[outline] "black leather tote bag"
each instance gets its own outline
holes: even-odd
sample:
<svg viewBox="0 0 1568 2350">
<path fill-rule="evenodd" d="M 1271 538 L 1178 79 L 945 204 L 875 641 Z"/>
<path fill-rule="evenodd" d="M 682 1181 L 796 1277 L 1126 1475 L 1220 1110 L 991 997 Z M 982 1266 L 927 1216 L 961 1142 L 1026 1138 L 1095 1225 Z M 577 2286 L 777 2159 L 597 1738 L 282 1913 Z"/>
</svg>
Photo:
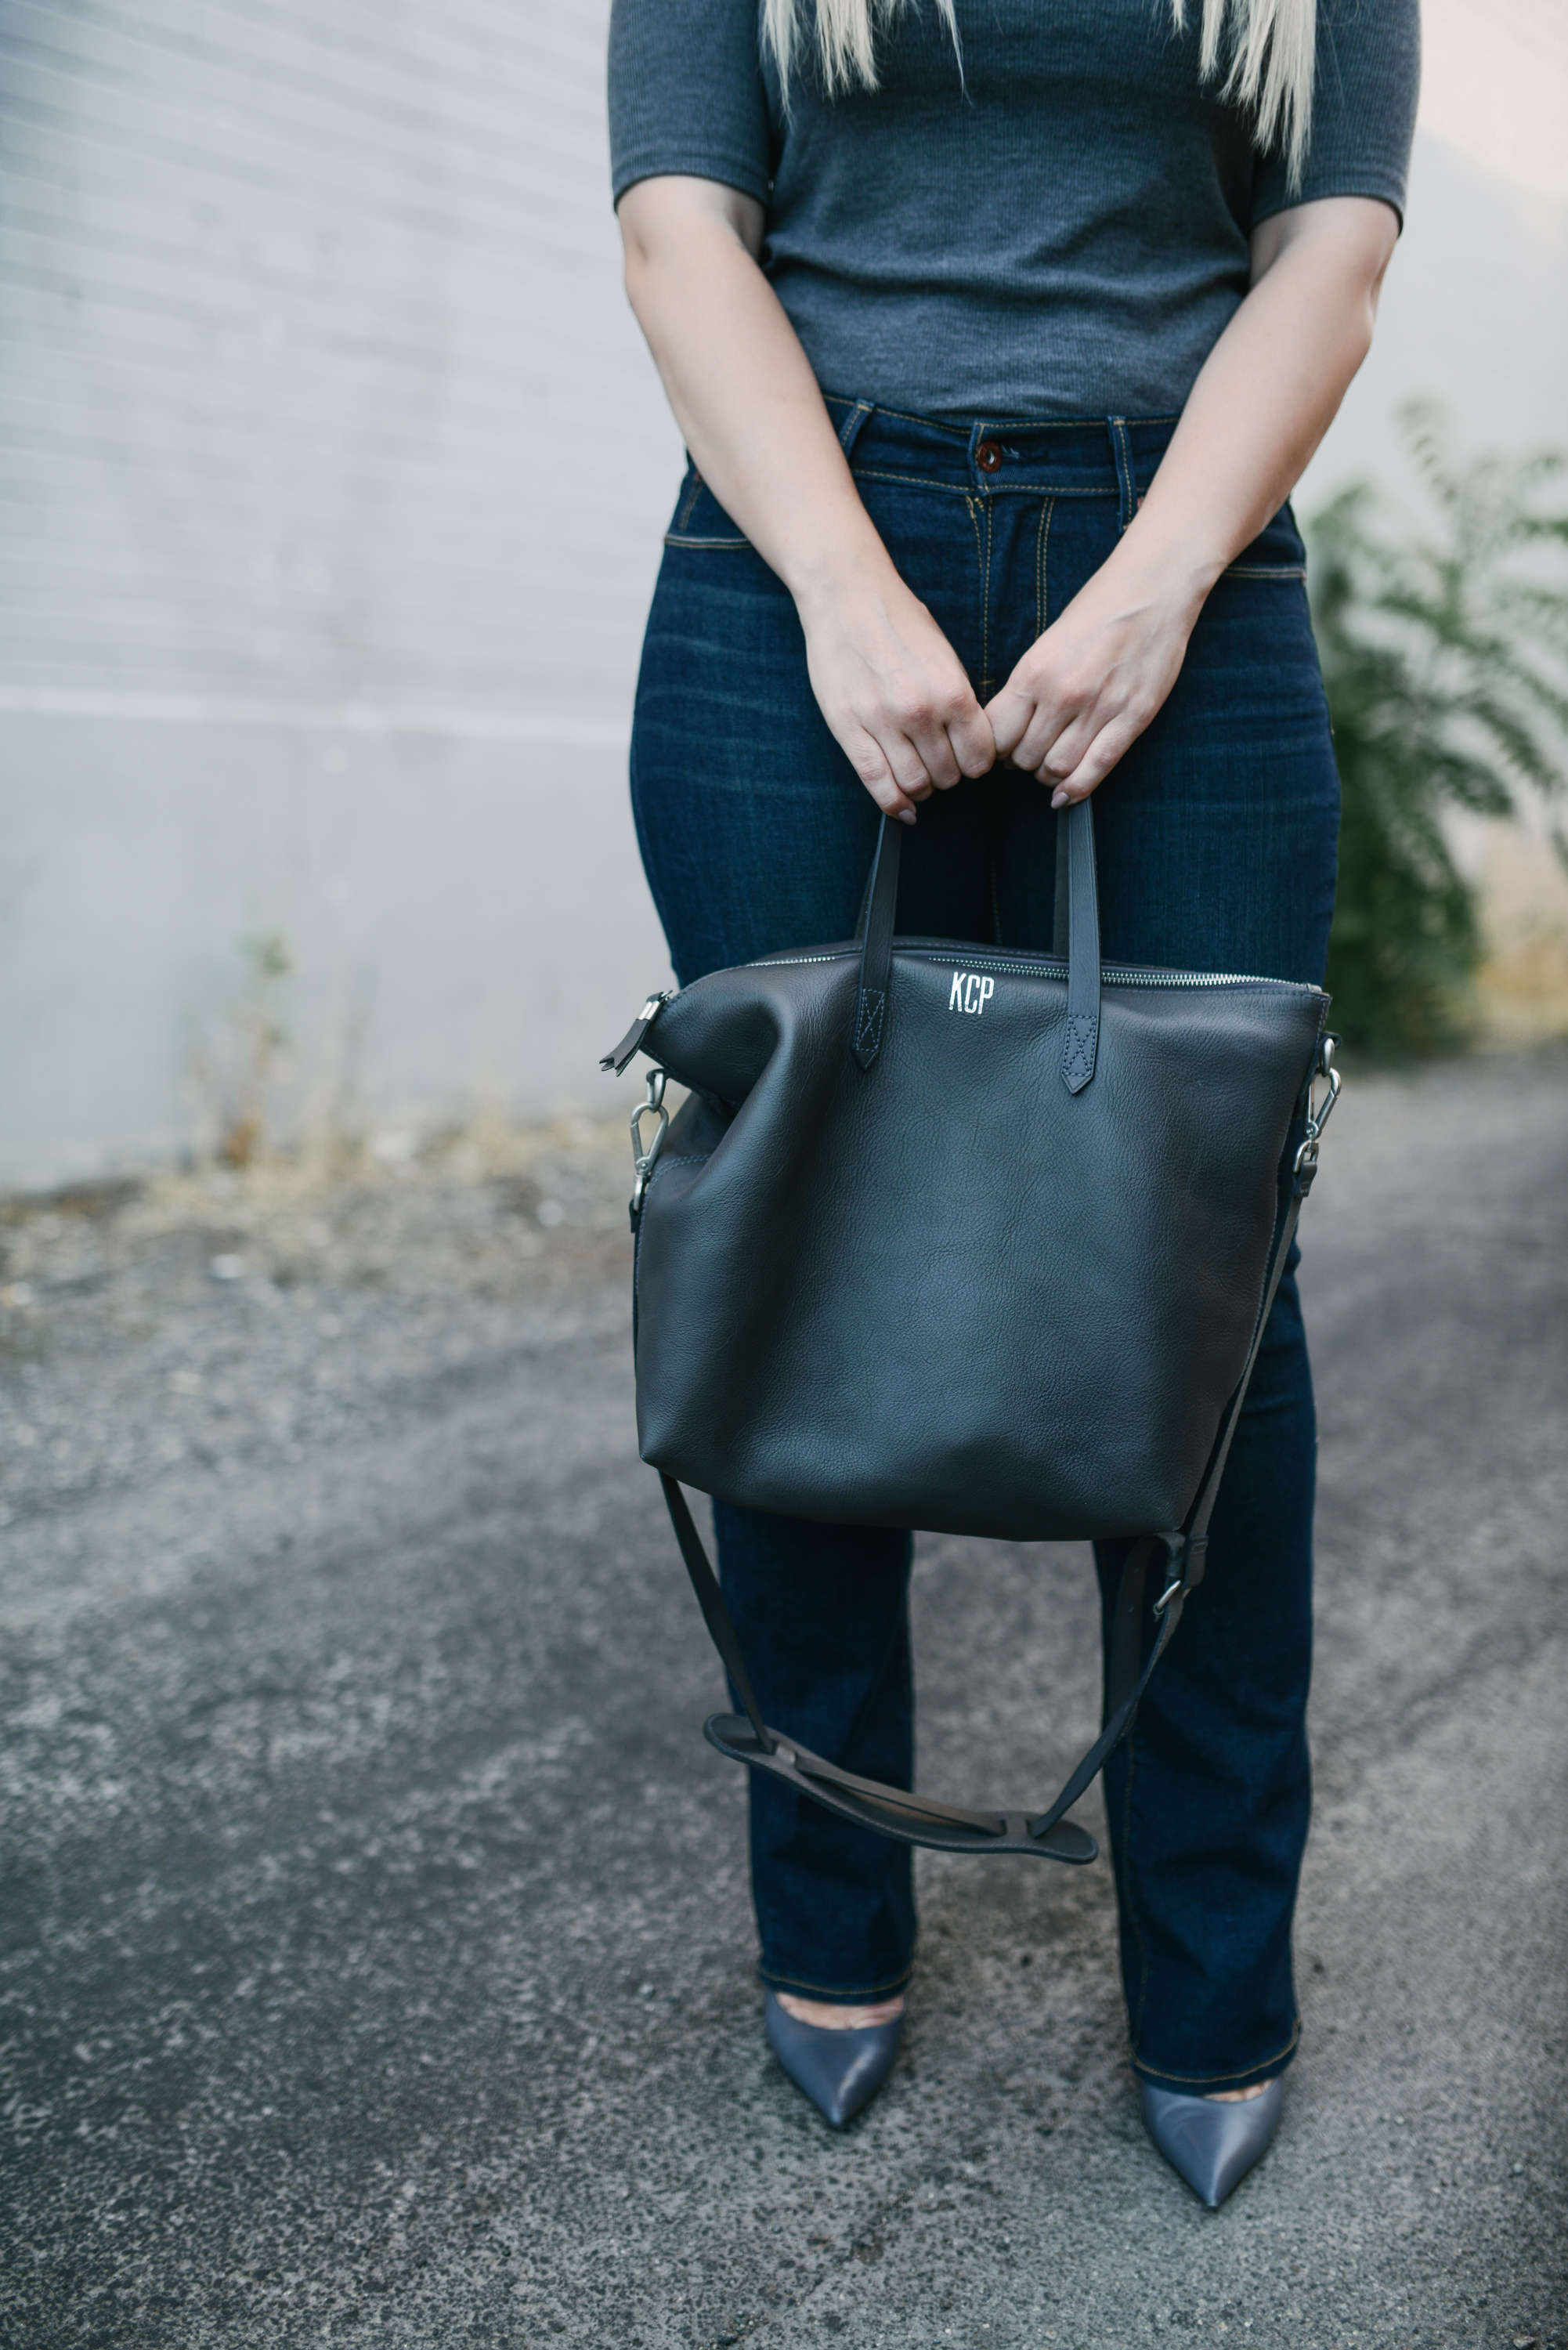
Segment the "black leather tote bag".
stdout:
<svg viewBox="0 0 1568 2350">
<path fill-rule="evenodd" d="M 894 935 L 901 827 L 883 819 L 857 938 L 713 972 L 672 997 L 652 996 L 603 1067 L 622 1071 L 639 1048 L 658 1063 L 633 1123 L 637 1408 L 641 1456 L 659 1470 L 684 1558 L 745 1716 L 713 1716 L 706 1734 L 721 1751 L 882 1832 L 941 1848 L 1093 1858 L 1095 1841 L 1065 1816 L 1121 1734 L 1201 1572 L 1207 1524 L 1253 1359 L 1338 1088 L 1323 990 L 1272 979 L 1101 965 L 1090 802 L 1069 811 L 1066 958 Z M 1034 1815 L 963 1809 L 854 1777 L 767 1727 L 680 1484 L 792 1517 L 1021 1539 L 1135 1537 L 1122 1578 L 1104 1729 L 1054 1803 Z M 666 1075 L 691 1090 L 673 1122 L 662 1104 Z"/>
</svg>

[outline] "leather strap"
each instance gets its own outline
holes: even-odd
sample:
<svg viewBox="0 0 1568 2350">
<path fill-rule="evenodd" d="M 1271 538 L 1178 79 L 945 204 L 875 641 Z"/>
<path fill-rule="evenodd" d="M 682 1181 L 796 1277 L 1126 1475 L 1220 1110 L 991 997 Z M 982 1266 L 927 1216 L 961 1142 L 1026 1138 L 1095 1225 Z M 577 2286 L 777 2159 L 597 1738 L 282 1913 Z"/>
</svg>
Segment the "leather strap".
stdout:
<svg viewBox="0 0 1568 2350">
<path fill-rule="evenodd" d="M 1181 1596 L 1201 1583 L 1208 1527 L 1263 1335 L 1283 1274 L 1303 1208 L 1315 1173 L 1315 1159 L 1296 1167 L 1299 1117 L 1293 1126 L 1282 1172 L 1276 1211 L 1275 1232 L 1263 1294 L 1244 1369 L 1188 1524 L 1185 1545 L 1187 1562 Z M 1303 1101 L 1310 1100 L 1311 1080 Z"/>
<path fill-rule="evenodd" d="M 1101 966 L 1092 803 L 1087 797 L 1072 804 L 1066 813 L 1066 841 L 1068 858 L 1068 993 L 1062 1068 L 1063 1081 L 1071 1094 L 1078 1094 L 1092 1080 L 1096 1067 L 1100 1014 Z"/>
<path fill-rule="evenodd" d="M 1092 1081 L 1096 1071 L 1100 1016 L 1101 965 L 1092 803 L 1084 798 L 1065 811 L 1068 870 L 1067 931 L 1068 989 L 1061 1076 L 1069 1092 L 1076 1096 Z M 860 923 L 861 962 L 850 1047 L 860 1068 L 868 1071 L 877 1060 L 886 1029 L 896 920 L 902 827 L 885 814 L 881 820 Z"/>
<path fill-rule="evenodd" d="M 899 822 L 882 816 L 865 900 L 861 931 L 862 954 L 852 1043 L 853 1055 L 863 1070 L 870 1069 L 879 1051 L 885 1022 L 896 920 L 902 828 Z"/>
<path fill-rule="evenodd" d="M 945 1850 L 1032 1854 L 1073 1862 L 1091 1861 L 1098 1849 L 1092 1835 L 1064 1816 L 1081 1797 L 1133 1721 L 1150 1677 L 1173 1636 L 1189 1596 L 1201 1581 L 1209 1521 L 1314 1167 L 1312 1159 L 1298 1166 L 1296 1119 L 1282 1162 L 1274 1229 L 1259 1308 L 1243 1369 L 1184 1529 L 1145 1534 L 1132 1544 L 1119 1578 L 1102 1730 L 1049 1806 L 1032 1816 L 953 1806 L 846 1772 L 765 1724 L 721 1588 L 678 1481 L 660 1471 L 664 1496 L 697 1601 L 746 1717 L 712 1716 L 704 1732 L 721 1752 L 794 1783 L 799 1794 L 898 1841 Z M 1165 1581 L 1153 1604 L 1159 1626 L 1147 1658 L 1142 1657 L 1150 1566 L 1162 1550 L 1168 1562 Z"/>
<path fill-rule="evenodd" d="M 678 1481 L 661 1471 L 661 1486 L 680 1550 L 705 1622 L 762 1750 L 771 1753 L 774 1743 L 774 1735 L 765 1726 L 747 1674 L 737 1637 L 718 1582 Z"/>
</svg>

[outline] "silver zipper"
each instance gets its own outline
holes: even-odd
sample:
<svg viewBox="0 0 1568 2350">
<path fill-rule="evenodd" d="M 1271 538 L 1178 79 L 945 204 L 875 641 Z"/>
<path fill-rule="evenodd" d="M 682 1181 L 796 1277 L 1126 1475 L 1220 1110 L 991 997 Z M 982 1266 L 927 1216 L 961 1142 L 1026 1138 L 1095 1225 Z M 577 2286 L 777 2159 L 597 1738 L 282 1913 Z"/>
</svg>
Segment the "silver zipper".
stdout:
<svg viewBox="0 0 1568 2350">
<path fill-rule="evenodd" d="M 748 967 L 765 968 L 815 964 L 847 959 L 846 954 L 819 954 L 814 955 L 783 956 L 773 958 L 759 959 Z"/>
<path fill-rule="evenodd" d="M 1184 972 L 1148 967 L 1133 967 L 1106 964 L 1101 966 L 1102 979 L 1126 984 L 1190 988 L 1206 988 L 1232 984 L 1262 985 L 1317 996 L 1324 992 L 1312 983 L 1285 982 L 1273 977 L 1256 974 Z M 969 959 L 966 967 L 1023 975 L 1038 971 L 1043 963 L 1065 977 L 1068 966 L 1062 959 L 1042 957 L 1037 962 L 1027 963 L 975 958 Z M 952 958 L 927 956 L 932 962 L 947 962 Z"/>
<path fill-rule="evenodd" d="M 1152 968 L 1106 964 L 1101 966 L 1101 978 L 1118 983 L 1155 987 L 1209 988 L 1231 984 L 1262 985 L 1324 998 L 1325 992 L 1313 983 L 1287 982 L 1259 974 L 1179 972 Z M 1064 960 L 1043 955 L 1029 962 L 1005 961 L 989 957 L 964 956 L 960 959 L 966 969 L 994 971 L 1015 975 L 1033 975 L 1044 972 L 1066 977 L 1068 966 Z M 774 957 L 758 960 L 751 968 L 805 966 L 850 959 L 847 953 Z M 934 963 L 951 962 L 955 957 L 934 954 L 924 949 L 902 950 Z"/>
</svg>

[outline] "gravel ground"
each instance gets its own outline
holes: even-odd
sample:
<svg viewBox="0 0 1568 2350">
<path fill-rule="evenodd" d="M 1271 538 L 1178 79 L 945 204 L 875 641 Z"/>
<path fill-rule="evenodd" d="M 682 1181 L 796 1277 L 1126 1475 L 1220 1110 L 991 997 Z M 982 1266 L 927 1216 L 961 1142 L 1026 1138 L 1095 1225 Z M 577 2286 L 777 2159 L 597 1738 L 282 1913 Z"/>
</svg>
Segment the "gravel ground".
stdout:
<svg viewBox="0 0 1568 2350">
<path fill-rule="evenodd" d="M 742 1784 L 697 1734 L 718 1680 L 631 1426 L 621 1129 L 472 1136 L 421 1151 L 398 1136 L 359 1163 L 255 1170 L 0 1209 L 5 1901 L 0 1915 L 0 2343 L 10 2345 L 1124 2345 L 1222 2335 L 1315 2350 L 1568 2344 L 1564 2266 L 1564 1506 L 1568 1500 L 1568 1059 L 1558 1054 L 1348 1085 L 1308 1217 L 1306 1274 L 1323 1426 L 1315 1825 L 1297 1931 L 1306 2032 L 1279 2144 L 1219 2216 L 1202 2211 L 1143 2139 L 1121 2044 L 1108 1874 L 921 1858 L 924 1945 L 905 2054 L 881 2099 L 835 2139 L 775 2071 L 762 2046 L 744 1881 Z M 924 1783 L 966 1794 L 1022 1752 L 1024 1798 L 1089 1734 L 1095 1691 L 1092 1578 L 1075 1549 L 928 1540 L 917 1565 Z"/>
</svg>

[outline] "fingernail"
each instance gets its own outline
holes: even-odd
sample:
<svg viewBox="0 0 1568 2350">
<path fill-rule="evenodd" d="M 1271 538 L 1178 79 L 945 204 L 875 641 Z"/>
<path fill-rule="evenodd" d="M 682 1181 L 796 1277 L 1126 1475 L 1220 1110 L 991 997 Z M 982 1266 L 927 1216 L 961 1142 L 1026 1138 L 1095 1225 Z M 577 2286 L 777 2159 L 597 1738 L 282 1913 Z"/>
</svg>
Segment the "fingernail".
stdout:
<svg viewBox="0 0 1568 2350">
<path fill-rule="evenodd" d="M 911 806 L 897 812 L 899 821 L 911 827 L 915 825 L 917 821 L 916 812 Z"/>
<path fill-rule="evenodd" d="M 1070 804 L 1069 795 L 1064 789 L 1058 787 L 1053 794 L 1051 804 L 1053 810 L 1059 811 L 1064 808 Z"/>
</svg>

